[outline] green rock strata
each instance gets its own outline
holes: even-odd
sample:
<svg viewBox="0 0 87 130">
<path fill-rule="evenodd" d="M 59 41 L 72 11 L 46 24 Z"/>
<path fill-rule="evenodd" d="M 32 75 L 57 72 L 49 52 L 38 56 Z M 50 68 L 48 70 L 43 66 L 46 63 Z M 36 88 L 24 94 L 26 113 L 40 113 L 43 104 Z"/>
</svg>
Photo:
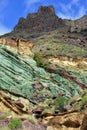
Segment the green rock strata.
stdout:
<svg viewBox="0 0 87 130">
<path fill-rule="evenodd" d="M 10 93 L 22 96 L 28 99 L 38 103 L 39 102 L 41 102 L 48 98 L 52 98 L 53 96 L 57 96 L 57 97 L 63 94 L 65 96 L 68 98 L 72 97 L 74 95 L 81 95 L 82 91 L 82 89 L 76 84 L 66 79 L 65 79 L 57 74 L 51 74 L 47 72 L 43 69 L 39 67 L 38 68 L 36 63 L 31 57 L 23 58 L 13 50 L 3 45 L 0 45 L 0 88 L 10 92 Z"/>
</svg>

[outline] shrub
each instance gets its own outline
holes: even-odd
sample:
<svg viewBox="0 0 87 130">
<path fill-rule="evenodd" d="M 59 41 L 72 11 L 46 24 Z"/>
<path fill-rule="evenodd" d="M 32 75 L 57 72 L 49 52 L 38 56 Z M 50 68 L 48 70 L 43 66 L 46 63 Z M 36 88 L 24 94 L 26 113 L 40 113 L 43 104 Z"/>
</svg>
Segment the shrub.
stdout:
<svg viewBox="0 0 87 130">
<path fill-rule="evenodd" d="M 19 128 L 23 125 L 22 124 L 21 120 L 20 120 L 16 118 L 12 119 L 12 120 L 9 125 L 8 127 L 12 130 L 17 129 L 15 128 Z"/>
<path fill-rule="evenodd" d="M 43 58 L 40 53 L 36 53 L 38 52 L 34 53 L 34 59 L 37 63 L 38 68 L 39 67 L 43 67 L 41 68 L 47 69 L 47 65 L 46 67 L 45 62 Z"/>
<path fill-rule="evenodd" d="M 60 96 L 62 97 L 60 97 L 56 99 L 55 100 L 55 109 L 57 109 L 61 111 L 61 112 L 64 111 L 64 104 L 65 106 L 68 102 L 68 100 L 64 97 Z"/>
<path fill-rule="evenodd" d="M 84 106 L 87 105 L 87 94 L 85 94 L 82 98 L 81 105 L 80 107 L 82 108 L 80 108 L 81 110 L 84 109 Z"/>
<path fill-rule="evenodd" d="M 82 103 L 84 106 L 86 102 L 87 104 L 87 94 L 85 94 L 82 98 Z"/>
</svg>

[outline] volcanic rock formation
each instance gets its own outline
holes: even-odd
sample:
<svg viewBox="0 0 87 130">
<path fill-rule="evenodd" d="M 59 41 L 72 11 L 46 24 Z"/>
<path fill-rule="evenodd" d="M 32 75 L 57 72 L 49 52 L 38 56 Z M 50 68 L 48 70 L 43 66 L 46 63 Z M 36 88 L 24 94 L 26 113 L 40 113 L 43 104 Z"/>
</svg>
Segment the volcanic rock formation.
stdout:
<svg viewBox="0 0 87 130">
<path fill-rule="evenodd" d="M 22 18 L 20 18 L 18 23 L 14 29 L 15 32 L 15 30 L 19 30 L 19 31 L 24 29 L 29 32 L 32 32 L 37 31 L 35 32 L 44 31 L 50 31 L 55 29 L 61 26 L 64 26 L 64 21 L 63 23 L 62 19 L 58 18 L 55 13 L 54 7 L 52 6 L 47 7 L 45 6 L 46 7 L 41 6 L 38 11 L 37 13 L 29 14 L 28 14 L 26 19 Z"/>
<path fill-rule="evenodd" d="M 69 26 L 66 25 L 65 21 L 60 18 L 55 14 L 55 10 L 53 6 L 40 6 L 38 10 L 38 12 L 34 13 L 28 14 L 26 18 L 21 17 L 19 20 L 17 25 L 16 25 L 11 33 L 4 35 L 7 36 L 14 36 L 18 38 L 18 37 L 27 38 L 27 39 L 32 38 L 39 37 L 37 36 L 41 35 L 41 33 L 45 32 L 49 32 L 54 30 L 57 29 L 67 31 L 69 30 Z"/>
</svg>

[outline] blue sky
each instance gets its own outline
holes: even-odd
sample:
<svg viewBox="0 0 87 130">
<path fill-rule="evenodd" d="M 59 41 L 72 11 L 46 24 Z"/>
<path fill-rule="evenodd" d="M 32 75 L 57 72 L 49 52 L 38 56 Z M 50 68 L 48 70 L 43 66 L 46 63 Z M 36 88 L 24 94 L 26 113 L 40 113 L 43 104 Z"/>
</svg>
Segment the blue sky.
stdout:
<svg viewBox="0 0 87 130">
<path fill-rule="evenodd" d="M 54 5 L 56 13 L 59 17 L 64 18 L 75 19 L 79 18 L 84 15 L 87 14 L 87 0 L 0 0 L 0 35 L 4 34 L 11 31 L 17 23 L 20 16 L 21 17 L 26 17 L 28 13 L 37 12 L 38 8 L 38 7 L 42 5 L 43 6 Z"/>
</svg>

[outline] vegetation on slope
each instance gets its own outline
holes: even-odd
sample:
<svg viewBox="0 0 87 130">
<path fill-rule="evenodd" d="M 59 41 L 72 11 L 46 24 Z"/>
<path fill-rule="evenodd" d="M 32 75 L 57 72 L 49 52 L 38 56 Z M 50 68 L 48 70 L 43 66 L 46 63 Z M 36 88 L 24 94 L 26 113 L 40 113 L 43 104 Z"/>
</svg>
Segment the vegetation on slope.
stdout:
<svg viewBox="0 0 87 130">
<path fill-rule="evenodd" d="M 61 33 L 57 30 L 53 31 L 49 33 L 45 34 L 42 36 L 35 39 L 35 45 L 33 51 L 35 52 L 39 52 L 44 56 L 60 56 L 58 55 L 62 56 L 75 57 L 87 57 L 87 45 L 86 43 L 82 43 L 82 36 L 81 36 L 78 34 L 71 33 L 71 34 L 64 32 L 66 33 Z"/>
</svg>

